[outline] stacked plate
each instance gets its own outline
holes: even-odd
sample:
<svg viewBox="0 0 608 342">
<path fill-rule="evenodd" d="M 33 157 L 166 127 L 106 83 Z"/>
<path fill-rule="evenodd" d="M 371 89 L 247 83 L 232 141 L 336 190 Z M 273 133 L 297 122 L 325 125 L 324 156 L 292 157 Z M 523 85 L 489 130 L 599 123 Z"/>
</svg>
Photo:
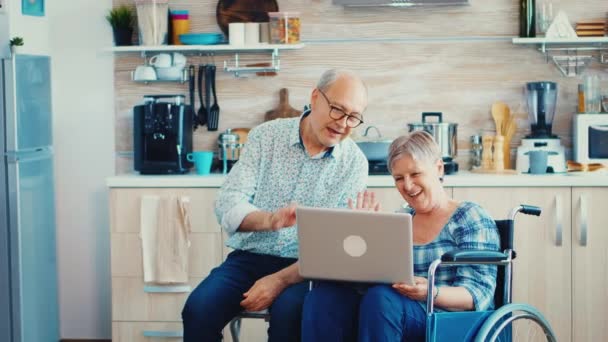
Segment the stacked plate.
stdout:
<svg viewBox="0 0 608 342">
<path fill-rule="evenodd" d="M 184 34 L 179 35 L 179 38 L 182 43 L 188 45 L 209 45 L 225 43 L 223 34 L 219 33 L 190 33 Z"/>
</svg>

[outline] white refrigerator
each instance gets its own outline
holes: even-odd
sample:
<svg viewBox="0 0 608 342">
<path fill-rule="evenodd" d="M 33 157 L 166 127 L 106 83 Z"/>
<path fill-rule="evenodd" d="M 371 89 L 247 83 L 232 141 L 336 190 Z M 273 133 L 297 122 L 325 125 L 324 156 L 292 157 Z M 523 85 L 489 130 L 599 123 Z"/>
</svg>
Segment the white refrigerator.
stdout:
<svg viewBox="0 0 608 342">
<path fill-rule="evenodd" d="M 23 342 L 59 341 L 58 297 L 54 193 L 50 61 L 49 56 L 27 55 L 14 55 L 10 58 L 2 59 L 0 70 L 0 149 L 3 157 L 0 172 L 0 341 Z"/>
</svg>

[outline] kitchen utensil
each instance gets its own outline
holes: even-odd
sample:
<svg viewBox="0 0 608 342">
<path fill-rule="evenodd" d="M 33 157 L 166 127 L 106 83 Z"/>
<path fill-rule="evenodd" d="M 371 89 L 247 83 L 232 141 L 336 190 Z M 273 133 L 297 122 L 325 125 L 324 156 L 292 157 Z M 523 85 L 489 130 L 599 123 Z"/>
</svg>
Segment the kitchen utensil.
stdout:
<svg viewBox="0 0 608 342">
<path fill-rule="evenodd" d="M 204 87 L 205 70 L 206 66 L 201 64 L 198 70 L 198 94 L 200 105 L 198 112 L 198 120 L 200 125 L 203 126 L 207 124 L 208 117 L 209 99 L 209 89 L 206 87 Z M 206 95 L 203 97 L 203 93 Z"/>
<path fill-rule="evenodd" d="M 498 171 L 499 170 L 503 170 L 504 168 L 504 156 L 503 151 L 504 137 L 501 135 L 497 135 L 494 137 L 493 148 L 493 169 Z"/>
<path fill-rule="evenodd" d="M 451 123 L 443 122 L 441 112 L 422 112 L 422 123 L 408 123 L 408 131 L 411 132 L 421 130 L 429 132 L 433 137 L 439 146 L 442 154 L 444 161 L 450 161 L 457 156 L 457 124 Z M 426 120 L 430 117 L 437 117 L 437 122 L 431 122 Z"/>
<path fill-rule="evenodd" d="M 482 138 L 482 160 L 481 169 L 488 170 L 492 169 L 492 162 L 493 158 L 492 153 L 492 146 L 493 136 L 485 135 Z"/>
<path fill-rule="evenodd" d="M 195 107 L 194 91 L 195 89 L 195 66 L 193 65 L 189 65 L 188 70 L 189 97 L 189 102 L 191 109 L 192 118 L 193 124 L 193 129 L 196 129 L 199 123 L 196 112 Z"/>
<path fill-rule="evenodd" d="M 278 5 L 276 0 L 219 0 L 216 9 L 216 17 L 218 25 L 224 34 L 228 36 L 228 27 L 229 23 L 238 22 L 268 22 L 269 20 L 268 12 L 278 12 Z"/>
<path fill-rule="evenodd" d="M 362 137 L 357 138 L 356 143 L 366 157 L 370 162 L 382 162 L 386 163 L 388 156 L 388 151 L 392 140 L 383 139 L 381 134 L 377 127 L 373 126 L 368 126 L 364 132 Z M 377 137 L 373 138 L 368 135 L 370 129 L 373 128 L 377 132 Z"/>
<path fill-rule="evenodd" d="M 302 112 L 294 108 L 289 104 L 289 92 L 287 88 L 282 88 L 279 92 L 279 102 L 278 106 L 274 109 L 266 112 L 265 115 L 265 121 L 273 120 L 278 118 L 282 118 L 295 117 L 300 115 Z"/>
<path fill-rule="evenodd" d="M 218 157 L 222 162 L 223 173 L 226 174 L 235 162 L 239 160 L 240 154 L 240 150 L 242 146 L 240 142 L 240 136 L 232 131 L 231 129 L 227 129 L 218 136 L 218 149 L 219 147 Z"/>
<path fill-rule="evenodd" d="M 216 69 L 215 65 L 207 65 L 207 72 L 206 76 L 207 80 L 207 84 L 211 86 L 211 90 L 213 98 L 213 104 L 209 107 L 208 114 L 209 114 L 207 127 L 209 131 L 217 131 L 219 124 L 219 120 L 220 108 L 218 104 L 216 88 L 216 79 L 215 81 L 216 73 Z"/>
<path fill-rule="evenodd" d="M 515 119 L 513 116 L 509 116 L 509 118 L 505 126 L 504 133 L 503 131 L 504 139 L 503 151 L 504 157 L 504 166 L 507 170 L 512 168 L 510 154 L 510 145 L 512 138 L 515 133 L 517 129 L 517 124 Z"/>
<path fill-rule="evenodd" d="M 509 109 L 507 105 L 503 102 L 498 101 L 493 104 L 491 109 L 491 113 L 495 123 L 496 129 L 496 135 L 504 135 L 503 130 L 503 122 L 505 122 L 507 118 Z"/>
</svg>

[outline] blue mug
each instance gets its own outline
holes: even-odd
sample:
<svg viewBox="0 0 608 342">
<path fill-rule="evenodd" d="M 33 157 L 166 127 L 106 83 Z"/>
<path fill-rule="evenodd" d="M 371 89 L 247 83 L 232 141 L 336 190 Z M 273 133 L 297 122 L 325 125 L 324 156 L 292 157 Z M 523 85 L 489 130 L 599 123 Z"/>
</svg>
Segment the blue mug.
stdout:
<svg viewBox="0 0 608 342">
<path fill-rule="evenodd" d="M 206 175 L 210 174 L 213 157 L 213 151 L 195 151 L 187 154 L 187 160 L 194 163 L 196 169 L 196 173 L 200 175 Z"/>
</svg>

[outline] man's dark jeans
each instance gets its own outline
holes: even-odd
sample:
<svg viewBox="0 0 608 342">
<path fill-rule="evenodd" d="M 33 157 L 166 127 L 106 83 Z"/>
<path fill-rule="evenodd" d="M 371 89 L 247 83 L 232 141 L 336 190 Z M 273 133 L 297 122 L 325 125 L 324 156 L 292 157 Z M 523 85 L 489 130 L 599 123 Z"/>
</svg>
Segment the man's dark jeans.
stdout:
<svg viewBox="0 0 608 342">
<path fill-rule="evenodd" d="M 220 341 L 222 337 L 222 330 L 230 320 L 243 310 L 239 303 L 244 299 L 243 294 L 252 287 L 255 281 L 265 276 L 276 272 L 294 263 L 296 259 L 257 254 L 236 250 L 229 254 L 225 262 L 213 270 L 209 275 L 190 295 L 182 312 L 182 316 L 184 328 L 184 342 Z M 274 301 L 269 309 L 271 314 L 269 333 L 269 342 L 278 341 L 284 342 L 300 340 L 302 309 L 304 298 L 308 291 L 308 282 L 302 282 L 286 288 Z"/>
</svg>

